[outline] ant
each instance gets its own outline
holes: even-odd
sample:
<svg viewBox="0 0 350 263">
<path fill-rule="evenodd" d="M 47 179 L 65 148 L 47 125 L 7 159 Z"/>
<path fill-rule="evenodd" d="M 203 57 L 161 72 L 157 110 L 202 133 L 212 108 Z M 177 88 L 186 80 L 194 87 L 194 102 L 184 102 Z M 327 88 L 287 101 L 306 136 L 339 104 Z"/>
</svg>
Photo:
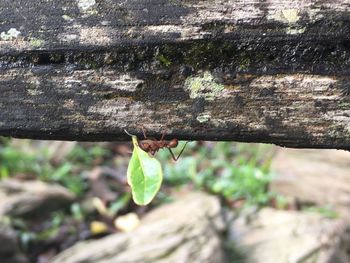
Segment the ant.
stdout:
<svg viewBox="0 0 350 263">
<path fill-rule="evenodd" d="M 160 149 L 167 148 L 169 151 L 171 155 L 173 160 L 176 161 L 179 159 L 185 148 L 188 142 L 189 141 L 186 142 L 178 156 L 176 158 L 175 156 L 171 149 L 172 148 L 176 148 L 178 145 L 178 139 L 175 138 L 171 140 L 164 140 L 165 135 L 164 131 L 160 140 L 151 137 L 147 137 L 145 129 L 142 126 L 142 130 L 144 138 L 145 139 L 141 140 L 137 139 L 138 145 L 142 150 L 148 153 L 153 157 L 158 150 Z M 125 131 L 128 135 L 132 136 L 133 135 L 129 134 L 125 129 Z"/>
</svg>

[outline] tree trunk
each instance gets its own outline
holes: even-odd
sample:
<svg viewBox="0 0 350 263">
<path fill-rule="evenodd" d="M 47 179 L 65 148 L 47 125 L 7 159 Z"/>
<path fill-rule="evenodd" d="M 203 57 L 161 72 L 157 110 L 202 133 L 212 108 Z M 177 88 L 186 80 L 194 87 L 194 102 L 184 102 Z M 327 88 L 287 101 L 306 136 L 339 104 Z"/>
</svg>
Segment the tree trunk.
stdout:
<svg viewBox="0 0 350 263">
<path fill-rule="evenodd" d="M 350 71 L 350 6 L 347 0 L 328 1 L 318 0 L 255 1 L 231 0 L 118 0 L 36 1 L 5 0 L 0 3 L 0 135 L 31 138 L 75 140 L 129 140 L 123 129 L 141 136 L 142 125 L 152 136 L 158 136 L 164 131 L 171 137 L 190 140 L 229 140 L 267 142 L 292 147 L 335 148 L 350 149 L 350 84 L 348 75 Z"/>
</svg>

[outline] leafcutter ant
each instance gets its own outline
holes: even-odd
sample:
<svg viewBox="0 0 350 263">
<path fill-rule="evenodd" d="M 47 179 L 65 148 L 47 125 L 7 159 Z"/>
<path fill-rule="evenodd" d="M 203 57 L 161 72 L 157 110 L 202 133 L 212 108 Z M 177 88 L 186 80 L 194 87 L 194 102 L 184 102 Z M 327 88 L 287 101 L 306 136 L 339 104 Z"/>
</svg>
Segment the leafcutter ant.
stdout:
<svg viewBox="0 0 350 263">
<path fill-rule="evenodd" d="M 185 144 L 181 150 L 178 156 L 176 158 L 175 156 L 171 149 L 177 147 L 178 145 L 178 139 L 175 138 L 171 140 L 164 140 L 165 134 L 164 132 L 160 140 L 151 137 L 147 137 L 145 129 L 142 126 L 142 130 L 144 138 L 145 139 L 141 140 L 137 139 L 138 145 L 142 150 L 148 153 L 152 156 L 154 156 L 159 149 L 164 149 L 164 148 L 168 149 L 171 155 L 173 160 L 176 161 L 179 159 L 185 148 L 188 142 L 188 140 Z M 125 129 L 125 131 L 128 135 L 132 136 L 133 135 L 129 134 Z"/>
</svg>

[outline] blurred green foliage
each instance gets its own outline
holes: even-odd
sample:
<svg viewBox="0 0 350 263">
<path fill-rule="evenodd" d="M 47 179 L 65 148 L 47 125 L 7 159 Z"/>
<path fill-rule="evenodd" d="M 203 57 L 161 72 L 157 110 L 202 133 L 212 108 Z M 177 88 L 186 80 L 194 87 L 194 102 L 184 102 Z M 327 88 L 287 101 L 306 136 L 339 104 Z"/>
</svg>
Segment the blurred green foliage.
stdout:
<svg viewBox="0 0 350 263">
<path fill-rule="evenodd" d="M 127 157 L 122 154 L 117 158 L 110 148 L 114 148 L 115 144 L 108 148 L 97 144 L 84 144 L 78 143 L 64 159 L 58 163 L 52 161 L 47 149 L 40 147 L 27 151 L 13 144 L 12 140 L 0 137 L 0 180 L 10 177 L 29 178 L 35 178 L 47 182 L 59 183 L 77 195 L 77 201 L 71 205 L 70 211 L 58 211 L 52 214 L 40 224 L 40 228 L 34 225 L 38 222 L 31 222 L 17 218 L 10 218 L 11 224 L 18 232 L 22 247 L 27 251 L 32 251 L 33 244 L 40 248 L 45 241 L 51 242 L 56 238 L 60 243 L 62 236 L 67 236 L 68 240 L 80 239 L 80 234 L 88 228 L 88 222 L 97 219 L 111 223 L 114 218 L 124 213 L 141 211 L 131 201 L 131 194 L 123 183 L 123 176 L 126 176 Z M 290 203 L 288 199 L 269 190 L 269 184 L 273 178 L 270 168 L 274 148 L 269 145 L 257 144 L 222 142 L 190 142 L 179 160 L 175 163 L 167 150 L 160 150 L 155 157 L 162 163 L 164 177 L 162 189 L 152 204 L 154 206 L 173 201 L 172 190 L 186 187 L 203 190 L 219 196 L 229 205 L 234 208 L 259 207 L 266 205 L 272 205 L 279 209 L 288 209 Z M 97 166 L 110 166 L 115 173 L 110 180 L 105 178 L 109 185 L 111 191 L 117 192 L 117 199 L 102 204 L 107 212 L 101 214 L 91 203 L 91 184 L 88 180 L 88 174 Z M 338 216 L 331 207 L 319 207 L 309 206 L 302 209 L 306 211 L 319 213 L 327 217 L 333 218 Z M 174 155 L 178 155 L 185 142 L 180 142 L 179 146 L 174 151 Z M 25 140 L 24 144 L 33 142 Z M 130 149 L 126 146 L 126 152 Z M 144 209 L 142 213 L 148 211 Z"/>
<path fill-rule="evenodd" d="M 190 142 L 187 147 L 182 157 L 175 164 L 171 159 L 168 151 L 160 150 L 156 157 L 161 160 L 164 171 L 164 181 L 167 187 L 180 187 L 190 183 L 198 189 L 202 189 L 221 196 L 228 200 L 244 200 L 247 205 L 265 205 L 273 195 L 268 190 L 268 185 L 273 177 L 269 170 L 272 153 L 270 145 L 222 142 L 215 143 L 211 142 L 202 143 L 198 142 Z M 43 181 L 60 183 L 79 196 L 83 195 L 87 187 L 84 171 L 92 169 L 97 158 L 103 158 L 107 159 L 111 157 L 110 151 L 98 145 L 87 147 L 77 144 L 63 162 L 55 165 L 50 162 L 49 157 L 45 148 L 34 152 L 28 152 L 22 151 L 11 145 L 11 140 L 2 138 L 0 150 L 0 179 L 6 178 L 12 175 L 29 174 Z M 129 197 L 124 197 L 111 205 L 114 214 L 129 202 Z M 164 193 L 159 197 L 166 202 L 169 198 Z M 182 147 L 185 142 L 180 142 L 175 155 Z"/>
<path fill-rule="evenodd" d="M 93 145 L 89 147 L 83 147 L 82 145 L 78 144 L 77 144 L 70 153 L 67 157 L 68 160 L 72 163 L 73 163 L 89 167 L 94 166 L 94 162 L 97 158 L 101 158 L 107 157 L 111 155 L 111 153 L 109 150 L 98 145 Z"/>
<path fill-rule="evenodd" d="M 94 166 L 93 160 L 99 157 L 105 157 L 111 154 L 109 151 L 99 146 L 90 147 L 85 149 L 80 144 L 76 145 L 70 154 L 66 158 L 64 162 L 56 165 L 50 162 L 50 160 L 47 149 L 38 147 L 38 149 L 34 151 L 24 151 L 23 149 L 12 146 L 11 139 L 1 138 L 0 143 L 0 179 L 4 179 L 13 176 L 18 176 L 25 175 L 26 177 L 30 176 L 46 182 L 55 182 L 64 186 L 74 193 L 79 196 L 83 194 L 86 189 L 86 179 L 83 174 L 84 171 L 89 170 Z M 26 140 L 27 144 L 30 141 Z"/>
<path fill-rule="evenodd" d="M 248 144 L 224 142 L 212 143 L 207 143 L 203 147 L 198 143 L 193 142 L 189 144 L 184 154 L 176 164 L 169 162 L 169 154 L 165 151 L 160 151 L 157 156 L 163 162 L 164 172 L 164 182 L 166 184 L 178 187 L 185 184 L 192 183 L 196 188 L 205 190 L 221 196 L 229 201 L 239 200 L 243 200 L 246 206 L 255 205 L 260 206 L 268 203 L 274 195 L 268 191 L 268 185 L 273 177 L 269 169 L 272 156 L 272 149 L 270 145 L 256 144 Z M 177 149 L 181 149 L 184 142 L 181 142 Z"/>
<path fill-rule="evenodd" d="M 11 221 L 12 226 L 18 231 L 19 235 L 19 240 L 22 248 L 25 250 L 31 249 L 30 248 L 31 243 L 36 242 L 44 242 L 48 240 L 54 239 L 58 234 L 62 225 L 67 217 L 65 213 L 61 211 L 58 211 L 51 214 L 50 218 L 47 219 L 42 226 L 43 229 L 39 231 L 32 231 L 31 226 L 28 222 L 22 219 L 18 218 L 12 218 Z M 76 232 L 75 228 L 71 226 L 71 231 Z"/>
<path fill-rule="evenodd" d="M 173 187 L 177 188 L 191 183 L 195 188 L 204 190 L 222 197 L 228 201 L 243 200 L 245 205 L 255 205 L 259 206 L 267 204 L 273 196 L 278 202 L 281 198 L 275 196 L 268 190 L 268 186 L 273 177 L 269 169 L 273 152 L 271 146 L 262 144 L 257 144 L 222 142 L 192 142 L 187 145 L 186 151 L 175 164 L 171 159 L 168 151 L 164 150 L 159 151 L 156 157 L 163 163 L 165 187 Z M 11 175 L 28 174 L 47 182 L 56 182 L 66 187 L 78 196 L 84 195 L 88 188 L 85 173 L 93 168 L 97 158 L 111 159 L 111 151 L 96 144 L 88 147 L 77 144 L 61 164 L 51 164 L 46 148 L 41 148 L 37 151 L 28 152 L 22 151 L 11 145 L 11 140 L 2 138 L 0 150 L 0 179 L 6 178 Z M 125 196 L 110 204 L 114 216 L 121 209 L 129 204 L 130 200 L 129 196 Z M 159 197 L 157 201 L 166 202 L 171 200 L 164 191 Z M 182 149 L 184 142 L 181 142 L 175 151 L 175 155 Z"/>
<path fill-rule="evenodd" d="M 333 207 L 329 205 L 319 207 L 311 205 L 312 206 L 308 206 L 302 207 L 302 210 L 306 212 L 317 213 L 327 218 L 333 219 L 339 217 L 339 214 L 335 211 Z"/>
</svg>

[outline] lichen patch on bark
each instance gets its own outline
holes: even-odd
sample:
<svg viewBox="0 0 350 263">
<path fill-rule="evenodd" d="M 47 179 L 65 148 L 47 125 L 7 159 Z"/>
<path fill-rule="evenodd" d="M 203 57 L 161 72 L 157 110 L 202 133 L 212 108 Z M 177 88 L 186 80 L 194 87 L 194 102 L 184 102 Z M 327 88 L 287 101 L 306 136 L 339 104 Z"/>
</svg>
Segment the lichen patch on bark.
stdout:
<svg viewBox="0 0 350 263">
<path fill-rule="evenodd" d="M 210 72 L 207 71 L 202 74 L 197 76 L 192 76 L 187 78 L 184 85 L 185 90 L 189 91 L 190 98 L 203 98 L 206 100 L 211 101 L 215 99 L 216 97 L 220 96 L 220 94 L 225 88 L 223 84 L 218 83 Z"/>
<path fill-rule="evenodd" d="M 4 31 L 0 33 L 0 39 L 5 41 L 9 40 L 13 40 L 19 37 L 20 35 L 22 33 L 15 28 L 11 28 L 6 32 Z"/>
<path fill-rule="evenodd" d="M 293 24 L 297 22 L 300 18 L 298 9 L 283 9 L 281 10 L 276 10 L 274 14 L 270 14 L 268 17 L 268 19 L 272 19 L 278 21 L 289 24 Z"/>
<path fill-rule="evenodd" d="M 86 12 L 91 11 L 92 7 L 94 7 L 96 5 L 96 1 L 94 0 L 78 0 L 78 3 L 77 4 L 79 8 L 82 12 Z"/>
</svg>

